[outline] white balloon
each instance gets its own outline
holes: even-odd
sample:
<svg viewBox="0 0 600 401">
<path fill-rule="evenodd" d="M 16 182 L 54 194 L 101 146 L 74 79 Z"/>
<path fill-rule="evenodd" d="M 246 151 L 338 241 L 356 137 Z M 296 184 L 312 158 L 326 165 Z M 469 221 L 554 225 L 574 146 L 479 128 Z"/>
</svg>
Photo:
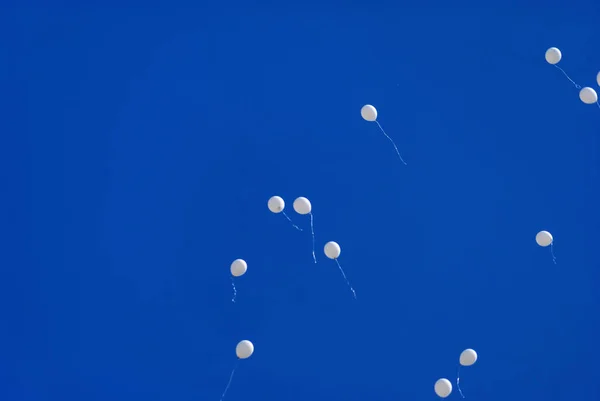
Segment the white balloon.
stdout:
<svg viewBox="0 0 600 401">
<path fill-rule="evenodd" d="M 283 211 L 285 206 L 285 202 L 284 201 L 281 197 L 277 196 L 272 196 L 268 201 L 268 206 L 269 210 L 273 213 L 279 213 Z"/>
<path fill-rule="evenodd" d="M 254 346 L 251 342 L 247 340 L 243 340 L 238 343 L 236 347 L 236 354 L 239 359 L 246 359 L 250 357 L 253 353 L 254 351 Z"/>
<path fill-rule="evenodd" d="M 245 274 L 247 270 L 247 262 L 242 259 L 235 259 L 237 260 L 233 261 L 230 267 L 231 274 L 235 277 L 237 277 L 241 276 Z"/>
<path fill-rule="evenodd" d="M 446 378 L 442 378 L 438 380 L 437 380 L 434 386 L 435 393 L 440 397 L 442 398 L 446 398 L 447 397 L 451 394 L 452 390 L 452 386 L 451 382 L 447 379 Z"/>
<path fill-rule="evenodd" d="M 580 90 L 579 96 L 581 101 L 586 104 L 593 104 L 597 102 L 598 100 L 598 96 L 595 90 L 589 87 L 585 87 Z"/>
<path fill-rule="evenodd" d="M 550 64 L 553 65 L 557 64 L 561 60 L 562 56 L 561 52 L 558 48 L 554 47 L 551 47 L 546 51 L 545 56 L 546 61 Z"/>
<path fill-rule="evenodd" d="M 470 366 L 474 364 L 477 360 L 477 354 L 475 350 L 471 349 L 466 349 L 460 354 L 459 361 L 462 366 Z"/>
<path fill-rule="evenodd" d="M 550 232 L 546 231 L 541 231 L 539 232 L 538 232 L 535 238 L 536 241 L 539 246 L 546 247 L 552 244 L 553 240 L 553 237 Z"/>
<path fill-rule="evenodd" d="M 598 72 L 597 77 L 596 77 L 598 85 L 600 86 L 600 72 Z"/>
<path fill-rule="evenodd" d="M 310 202 L 307 198 L 303 197 L 299 197 L 294 201 L 293 206 L 294 210 L 299 214 L 304 215 L 311 213 L 312 207 Z"/>
<path fill-rule="evenodd" d="M 364 105 L 361 109 L 361 115 L 363 119 L 367 121 L 372 122 L 376 121 L 377 117 L 377 111 L 375 107 L 371 105 L 367 104 L 368 105 Z"/>
<path fill-rule="evenodd" d="M 331 242 L 326 243 L 324 247 L 324 252 L 327 257 L 331 259 L 336 259 L 340 256 L 341 252 L 341 250 L 340 245 L 333 241 L 329 241 Z"/>
</svg>

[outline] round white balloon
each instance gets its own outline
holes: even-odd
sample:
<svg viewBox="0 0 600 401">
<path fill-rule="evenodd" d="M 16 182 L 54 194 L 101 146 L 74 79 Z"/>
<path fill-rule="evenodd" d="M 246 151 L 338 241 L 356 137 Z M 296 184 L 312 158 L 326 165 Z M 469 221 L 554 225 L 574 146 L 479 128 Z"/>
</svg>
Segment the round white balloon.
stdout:
<svg viewBox="0 0 600 401">
<path fill-rule="evenodd" d="M 561 52 L 558 48 L 554 47 L 552 47 L 547 50 L 545 54 L 545 58 L 548 63 L 554 65 L 561 61 L 562 56 Z"/>
<path fill-rule="evenodd" d="M 281 197 L 277 196 L 272 196 L 268 201 L 268 206 L 269 210 L 273 213 L 279 213 L 283 211 L 285 206 L 285 202 L 284 201 Z"/>
<path fill-rule="evenodd" d="M 237 277 L 241 276 L 245 274 L 247 270 L 247 262 L 242 259 L 235 259 L 237 260 L 233 261 L 230 267 L 231 274 L 235 277 Z"/>
<path fill-rule="evenodd" d="M 597 83 L 600 87 L 600 72 L 598 72 L 596 79 L 597 77 Z"/>
<path fill-rule="evenodd" d="M 294 201 L 293 206 L 294 210 L 299 214 L 304 215 L 311 213 L 312 207 L 310 202 L 307 198 L 303 197 L 299 197 Z"/>
<path fill-rule="evenodd" d="M 236 354 L 239 359 L 246 359 L 250 357 L 253 353 L 254 351 L 254 346 L 251 342 L 247 340 L 243 340 L 238 343 L 236 347 Z"/>
<path fill-rule="evenodd" d="M 477 360 L 477 354 L 475 350 L 471 349 L 465 349 L 460 355 L 459 361 L 462 366 L 470 366 L 474 364 Z"/>
<path fill-rule="evenodd" d="M 539 232 L 538 232 L 535 238 L 536 241 L 539 246 L 546 247 L 552 244 L 553 240 L 553 237 L 550 232 L 546 231 L 541 231 Z"/>
<path fill-rule="evenodd" d="M 367 104 L 368 105 L 364 105 L 361 109 L 361 115 L 363 119 L 367 121 L 372 122 L 376 121 L 377 117 L 377 111 L 375 107 Z"/>
<path fill-rule="evenodd" d="M 447 397 L 451 394 L 452 390 L 452 386 L 451 382 L 447 379 L 446 378 L 442 378 L 438 380 L 437 380 L 434 386 L 435 393 L 440 397 L 442 398 L 446 398 Z"/>
<path fill-rule="evenodd" d="M 340 245 L 333 241 L 329 241 L 331 242 L 326 243 L 324 247 L 324 252 L 327 257 L 331 259 L 336 259 L 340 256 L 341 252 L 341 250 Z"/>
<path fill-rule="evenodd" d="M 595 90 L 589 87 L 585 87 L 580 90 L 579 96 L 581 101 L 586 104 L 593 104 L 597 102 L 598 100 L 598 96 Z"/>
</svg>

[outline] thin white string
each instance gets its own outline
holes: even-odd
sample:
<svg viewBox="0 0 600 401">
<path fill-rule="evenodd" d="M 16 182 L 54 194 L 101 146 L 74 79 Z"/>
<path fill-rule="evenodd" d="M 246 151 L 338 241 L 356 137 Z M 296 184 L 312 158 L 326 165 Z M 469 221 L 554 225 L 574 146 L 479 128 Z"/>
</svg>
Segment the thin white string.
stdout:
<svg viewBox="0 0 600 401">
<path fill-rule="evenodd" d="M 576 89 L 581 89 L 581 86 L 579 85 L 571 79 L 568 75 L 562 68 L 555 64 L 554 63 L 554 67 L 561 71 L 568 80 L 574 85 Z"/>
<path fill-rule="evenodd" d="M 235 372 L 237 368 L 239 363 L 239 359 L 238 359 L 232 371 L 227 385 L 220 399 L 220 401 L 224 401 L 223 400 L 230 386 Z"/>
<path fill-rule="evenodd" d="M 237 293 L 235 285 L 233 275 L 231 278 L 231 282 L 233 290 L 233 293 L 232 302 L 235 303 L 235 298 L 236 300 Z"/>
<path fill-rule="evenodd" d="M 286 218 L 292 225 L 295 228 L 300 231 L 304 231 L 303 230 L 293 223 L 293 222 L 290 218 L 286 213 L 282 211 L 282 213 Z"/>
<path fill-rule="evenodd" d="M 314 214 L 310 213 L 311 235 L 312 233 L 312 254 L 315 265 L 317 262 L 315 252 L 315 237 L 314 230 L 313 215 Z"/>
<path fill-rule="evenodd" d="M 460 365 L 457 370 L 457 377 L 456 382 L 459 393 L 464 400 L 465 397 L 460 387 L 460 383 L 459 385 L 460 379 Z"/>
<path fill-rule="evenodd" d="M 337 258 L 336 257 L 335 261 L 343 277 L 351 291 L 352 291 L 354 299 L 357 299 L 355 290 L 354 290 L 346 276 L 343 269 L 340 264 Z"/>
<path fill-rule="evenodd" d="M 550 249 L 553 260 L 553 263 L 556 264 L 557 264 L 555 254 L 554 256 L 553 241 L 550 245 Z"/>
<path fill-rule="evenodd" d="M 385 132 L 380 123 L 376 120 L 375 121 L 383 134 L 386 136 L 393 145 L 398 156 L 401 161 L 404 165 L 408 165 L 407 164 L 402 158 L 396 145 L 390 136 Z"/>
</svg>

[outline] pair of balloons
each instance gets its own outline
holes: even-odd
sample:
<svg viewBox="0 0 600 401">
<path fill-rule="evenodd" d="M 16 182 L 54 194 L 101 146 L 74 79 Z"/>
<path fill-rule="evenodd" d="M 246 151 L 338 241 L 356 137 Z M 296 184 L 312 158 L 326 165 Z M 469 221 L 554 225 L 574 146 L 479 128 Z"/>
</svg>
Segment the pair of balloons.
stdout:
<svg viewBox="0 0 600 401">
<path fill-rule="evenodd" d="M 294 210 L 299 214 L 304 215 L 311 213 L 312 207 L 310 202 L 307 198 L 303 197 L 299 197 L 294 201 L 293 206 Z M 273 213 L 282 213 L 285 207 L 285 202 L 280 196 L 274 196 L 269 199 L 268 204 L 268 209 Z"/>
<path fill-rule="evenodd" d="M 452 385 L 450 381 L 445 378 L 441 378 L 435 382 L 434 387 L 434 391 L 439 397 L 444 398 L 448 397 L 452 392 Z M 477 360 L 477 354 L 475 350 L 471 349 L 465 349 L 460 355 L 459 360 L 460 366 L 472 366 Z"/>
<path fill-rule="evenodd" d="M 598 102 L 598 96 L 596 92 L 593 88 L 589 87 L 584 87 L 580 89 L 579 96 L 581 101 L 586 104 L 594 104 Z M 546 61 L 550 64 L 555 66 L 560 69 L 557 65 L 562 59 L 562 54 L 560 50 L 555 47 L 551 47 L 546 51 L 545 56 Z M 597 82 L 600 87 L 600 71 L 597 76 Z"/>
</svg>

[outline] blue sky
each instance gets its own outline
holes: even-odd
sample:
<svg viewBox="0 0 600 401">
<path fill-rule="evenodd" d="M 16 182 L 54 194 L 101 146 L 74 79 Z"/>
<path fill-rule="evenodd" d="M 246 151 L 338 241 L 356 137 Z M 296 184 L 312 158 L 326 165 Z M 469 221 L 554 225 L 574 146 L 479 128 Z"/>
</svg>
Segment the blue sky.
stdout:
<svg viewBox="0 0 600 401">
<path fill-rule="evenodd" d="M 600 109 L 581 103 L 575 88 L 543 58 L 551 45 L 563 50 L 561 65 L 578 84 L 593 86 L 599 69 L 600 6 L 590 0 L 572 6 L 527 4 L 476 6 L 435 1 L 426 7 L 404 4 L 302 7 L 301 3 L 270 7 L 231 2 L 227 7 L 175 2 L 159 7 L 38 4 L 3 6 L 1 74 L 3 117 L 4 244 L 0 293 L 0 398 L 11 401 L 101 401 L 218 400 L 235 363 L 235 344 L 245 338 L 255 343 L 255 355 L 241 363 L 225 400 L 349 401 L 436 400 L 432 385 L 440 376 L 455 380 L 459 352 L 468 347 L 478 350 L 478 363 L 462 372 L 461 385 L 468 400 L 600 400 L 600 359 L 599 232 Z M 308 217 L 295 214 L 290 206 L 298 195 L 312 200 L 318 263 L 312 261 Z M 408 166 L 404 166 L 375 124 L 362 121 L 359 108 L 367 102 L 376 106 L 382 126 L 395 141 Z M 334 262 L 323 257 L 323 245 L 332 239 L 342 246 L 340 261 L 358 296 L 354 300 Z M 305 230 L 296 232 L 283 216 L 270 213 L 265 205 L 273 194 L 286 199 L 288 215 Z M 237 303 L 231 303 L 230 263 L 240 257 L 248 262 L 248 273 L 237 281 Z M 557 263 L 533 239 L 540 229 L 554 234 Z"/>
</svg>

